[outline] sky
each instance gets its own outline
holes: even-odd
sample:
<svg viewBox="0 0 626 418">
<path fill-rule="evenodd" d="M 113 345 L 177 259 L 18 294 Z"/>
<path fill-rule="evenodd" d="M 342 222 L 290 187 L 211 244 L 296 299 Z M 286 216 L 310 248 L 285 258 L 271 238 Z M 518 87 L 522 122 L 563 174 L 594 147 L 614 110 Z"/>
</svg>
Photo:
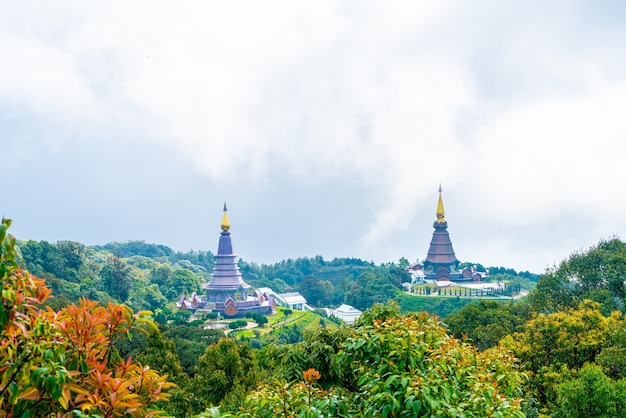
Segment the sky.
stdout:
<svg viewBox="0 0 626 418">
<path fill-rule="evenodd" d="M 0 214 L 14 221 L 10 231 L 20 240 L 72 240 L 91 245 L 138 240 L 170 246 L 177 251 L 217 250 L 223 204 L 227 202 L 235 253 L 248 262 L 269 263 L 296 257 L 354 257 L 378 263 L 426 258 L 441 184 L 449 233 L 459 260 L 540 273 L 604 239 L 626 236 L 626 3 L 619 1 L 366 1 L 111 1 L 28 1 L 0 3 Z"/>
</svg>

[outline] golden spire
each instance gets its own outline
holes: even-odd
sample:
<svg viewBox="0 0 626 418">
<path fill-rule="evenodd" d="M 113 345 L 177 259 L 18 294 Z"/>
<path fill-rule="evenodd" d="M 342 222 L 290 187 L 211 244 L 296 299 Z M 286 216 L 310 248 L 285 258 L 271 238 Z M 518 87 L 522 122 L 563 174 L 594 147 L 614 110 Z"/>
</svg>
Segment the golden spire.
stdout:
<svg viewBox="0 0 626 418">
<path fill-rule="evenodd" d="M 436 214 L 437 218 L 436 223 L 441 223 L 445 222 L 444 215 L 445 217 L 445 213 L 443 205 L 441 184 L 440 183 L 439 190 L 439 196 Z"/>
<path fill-rule="evenodd" d="M 224 203 L 224 210 L 223 208 L 224 213 L 221 224 L 221 228 L 223 231 L 227 231 L 230 229 L 230 225 L 229 220 L 227 214 L 227 210 L 226 203 Z"/>
</svg>

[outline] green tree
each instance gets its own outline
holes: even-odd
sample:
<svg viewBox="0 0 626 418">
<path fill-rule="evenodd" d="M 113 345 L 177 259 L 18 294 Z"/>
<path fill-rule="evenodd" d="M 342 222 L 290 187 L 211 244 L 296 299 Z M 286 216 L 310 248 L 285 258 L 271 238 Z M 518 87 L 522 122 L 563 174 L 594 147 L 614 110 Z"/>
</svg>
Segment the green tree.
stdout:
<svg viewBox="0 0 626 418">
<path fill-rule="evenodd" d="M 193 292 L 199 292 L 201 289 L 201 281 L 199 277 L 189 270 L 180 268 L 173 271 L 172 277 L 168 285 L 160 288 L 164 296 L 169 300 L 175 300 L 183 294 L 189 295 Z"/>
<path fill-rule="evenodd" d="M 275 349 L 268 347 L 270 354 L 262 354 L 263 359 L 281 357 L 281 363 L 275 366 L 277 380 L 263 385 L 247 397 L 245 410 L 255 412 L 241 416 L 282 416 L 289 415 L 307 417 L 332 416 L 352 416 L 413 417 L 430 416 L 457 417 L 461 416 L 474 417 L 484 416 L 523 417 L 520 407 L 521 383 L 524 377 L 517 369 L 515 360 L 508 351 L 499 348 L 480 352 L 474 347 L 447 335 L 445 328 L 437 319 L 425 313 L 401 315 L 395 302 L 388 305 L 377 304 L 369 310 L 351 327 L 340 327 L 338 332 L 319 330 L 307 336 L 305 342 L 289 348 L 281 354 L 273 353 Z"/>
<path fill-rule="evenodd" d="M 361 274 L 346 295 L 346 302 L 360 310 L 364 310 L 370 307 L 375 303 L 383 303 L 390 299 L 394 298 L 397 292 L 397 288 L 392 283 L 390 279 L 387 275 L 379 275 L 373 269 L 369 269 Z"/>
<path fill-rule="evenodd" d="M 501 344 L 512 350 L 521 361 L 522 369 L 527 372 L 530 378 L 527 391 L 529 395 L 537 399 L 542 409 L 548 412 L 556 402 L 556 384 L 567 379 L 585 364 L 594 362 L 601 351 L 610 345 L 610 332 L 618 327 L 624 327 L 620 312 L 616 312 L 609 317 L 603 316 L 599 309 L 601 304 L 587 300 L 582 302 L 578 308 L 546 315 L 541 314 L 527 322 L 523 332 L 517 332 L 504 338 Z"/>
<path fill-rule="evenodd" d="M 100 272 L 100 277 L 103 289 L 110 295 L 117 300 L 122 302 L 127 300 L 132 286 L 132 280 L 130 276 L 130 268 L 123 259 L 112 255 Z"/>
<path fill-rule="evenodd" d="M 322 281 L 319 279 L 312 276 L 307 276 L 298 284 L 297 290 L 302 294 L 309 304 L 316 306 L 321 306 L 320 303 L 321 301 L 325 302 L 330 295 L 326 291 L 326 289 L 322 285 Z"/>
<path fill-rule="evenodd" d="M 458 338 L 465 336 L 481 350 L 487 349 L 496 346 L 502 338 L 517 331 L 521 331 L 522 326 L 531 318 L 531 311 L 529 306 L 522 302 L 514 302 L 504 303 L 491 300 L 480 300 L 476 303 L 472 303 L 460 309 L 457 313 L 449 315 L 445 321 L 451 333 Z"/>
<path fill-rule="evenodd" d="M 192 389 L 196 397 L 204 401 L 203 409 L 209 406 L 223 403 L 232 407 L 240 404 L 248 390 L 252 388 L 257 382 L 258 370 L 252 351 L 245 342 L 238 342 L 229 338 L 223 338 L 216 343 L 208 347 L 205 352 L 200 358 L 197 368 L 197 372 L 192 381 Z"/>
<path fill-rule="evenodd" d="M 615 382 L 604 374 L 601 367 L 588 362 L 580 371 L 577 377 L 556 385 L 558 411 L 553 416 L 572 418 L 609 418 L 626 416 L 626 380 Z"/>
<path fill-rule="evenodd" d="M 220 338 L 224 337 L 224 332 L 220 330 L 205 329 L 195 326 L 191 326 L 186 323 L 179 325 L 167 325 L 162 327 L 164 336 L 171 339 L 175 342 L 176 350 L 179 359 L 185 373 L 191 377 L 195 375 L 199 359 L 210 345 L 216 343 Z"/>
<path fill-rule="evenodd" d="M 145 312 L 135 313 L 127 306 L 111 304 L 100 306 L 95 302 L 82 299 L 78 305 L 69 305 L 58 312 L 38 309 L 50 293 L 44 282 L 18 267 L 19 254 L 14 237 L 6 235 L 11 222 L 3 218 L 0 227 L 0 282 L 2 289 L 0 300 L 0 415 L 8 417 L 49 416 L 68 416 L 78 411 L 87 416 L 120 416 L 131 414 L 137 416 L 160 415 L 153 405 L 169 396 L 163 391 L 174 385 L 154 371 L 130 360 L 122 361 L 114 342 L 128 335 L 132 329 L 143 329 L 152 325 Z"/>
<path fill-rule="evenodd" d="M 536 288 L 529 294 L 529 299 L 537 311 L 544 312 L 553 312 L 575 307 L 586 298 L 603 304 L 602 311 L 607 314 L 616 309 L 624 309 L 625 290 L 624 277 L 626 273 L 626 244 L 618 239 L 612 239 L 607 241 L 602 241 L 585 252 L 574 253 L 557 267 L 550 270 L 540 278 Z"/>
<path fill-rule="evenodd" d="M 151 282 L 155 284 L 161 288 L 165 286 L 169 286 L 171 281 L 173 277 L 173 270 L 170 264 L 160 264 L 152 268 L 150 272 L 150 278 Z"/>
</svg>

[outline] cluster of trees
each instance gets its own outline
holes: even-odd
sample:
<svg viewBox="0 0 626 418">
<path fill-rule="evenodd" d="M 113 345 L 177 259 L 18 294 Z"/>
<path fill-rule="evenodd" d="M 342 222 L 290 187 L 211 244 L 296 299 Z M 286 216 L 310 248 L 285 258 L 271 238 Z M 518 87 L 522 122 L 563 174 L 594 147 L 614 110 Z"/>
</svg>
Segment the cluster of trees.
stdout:
<svg viewBox="0 0 626 418">
<path fill-rule="evenodd" d="M 320 257 L 289 260 L 270 266 L 240 263 L 246 281 L 258 286 L 270 286 L 280 291 L 297 290 L 320 306 L 346 302 L 367 312 L 352 326 L 308 331 L 297 325 L 285 325 L 264 345 L 225 337 L 222 331 L 199 328 L 204 321 L 189 322 L 188 313 L 174 311 L 173 302 L 182 293 L 198 292 L 214 261 L 212 253 L 175 253 L 166 247 L 136 242 L 89 248 L 66 240 L 55 244 L 30 241 L 19 243 L 24 261 L 21 265 L 15 239 L 6 233 L 11 222 L 4 219 L 0 228 L 1 329 L 0 410 L 7 416 L 49 415 L 120 416 L 132 411 L 137 416 L 155 415 L 192 416 L 219 404 L 222 416 L 428 416 L 524 416 L 603 417 L 626 416 L 626 284 L 626 244 L 618 239 L 606 240 L 584 252 L 576 252 L 536 280 L 535 275 L 491 267 L 489 272 L 514 284 L 535 287 L 525 300 L 504 302 L 455 298 L 422 298 L 402 295 L 398 289 L 406 277 L 407 260 L 378 266 L 350 258 L 327 261 Z M 422 310 L 435 311 L 445 320 L 416 312 Z"/>
<path fill-rule="evenodd" d="M 136 310 L 174 310 L 174 302 L 184 293 L 200 292 L 202 282 L 208 281 L 215 262 L 215 256 L 209 251 L 177 252 L 166 246 L 136 241 L 89 247 L 70 241 L 62 241 L 52 244 L 45 241 L 27 241 L 20 244 L 27 269 L 39 277 L 45 278 L 49 287 L 53 290 L 53 297 L 46 303 L 57 310 L 83 296 L 102 303 L 123 303 Z M 401 283 L 411 280 L 406 270 L 411 264 L 403 257 L 396 263 L 385 263 L 380 265 L 353 258 L 338 258 L 328 261 L 320 256 L 309 258 L 288 259 L 271 265 L 260 265 L 240 260 L 239 266 L 245 281 L 255 287 L 269 287 L 278 292 L 299 291 L 313 307 L 334 307 L 347 303 L 363 310 L 389 299 L 401 300 Z M 523 282 L 526 288 L 534 287 L 534 276 L 526 272 L 518 274 L 513 270 L 500 267 L 490 267 L 499 278 L 518 285 Z M 450 312 L 443 306 L 441 310 L 430 311 L 442 315 Z M 400 301 L 403 306 L 407 301 Z"/>
<path fill-rule="evenodd" d="M 45 279 L 53 292 L 53 296 L 46 303 L 54 309 L 59 309 L 82 297 L 102 303 L 123 303 L 137 310 L 150 310 L 165 309 L 170 303 L 169 310 L 173 310 L 172 303 L 183 293 L 200 292 L 201 283 L 208 278 L 208 274 L 203 267 L 191 263 L 188 259 L 197 253 L 179 254 L 166 247 L 134 241 L 124 244 L 107 244 L 114 253 L 100 247 L 86 247 L 81 244 L 69 241 L 63 241 L 52 244 L 45 241 L 38 242 L 30 240 L 19 244 L 26 269 Z M 115 254 L 130 255 L 130 257 L 123 257 Z"/>
<path fill-rule="evenodd" d="M 528 417 L 546 416 L 565 417 L 607 417 L 626 416 L 626 327 L 625 312 L 626 244 L 618 239 L 605 240 L 586 251 L 576 252 L 557 266 L 546 271 L 526 300 L 503 303 L 484 301 L 468 305 L 458 312 L 447 317 L 445 321 L 453 335 L 465 337 L 480 349 L 484 350 L 498 345 L 511 350 L 520 361 L 521 369 L 529 378 L 524 384 L 525 412 Z"/>
<path fill-rule="evenodd" d="M 146 312 L 135 313 L 127 306 L 110 304 L 103 306 L 83 298 L 78 305 L 71 304 L 58 311 L 39 309 L 51 293 L 43 280 L 20 268 L 15 239 L 6 233 L 12 222 L 3 218 L 0 227 L 0 281 L 2 288 L 0 295 L 0 415 L 11 417 L 46 416 L 119 416 L 130 414 L 137 416 L 162 415 L 156 408 L 156 404 L 170 396 L 164 391 L 174 386 L 156 371 L 138 362 L 122 358 L 113 343 L 134 329 L 145 331 L 151 325 Z"/>
<path fill-rule="evenodd" d="M 437 416 L 451 417 L 475 416 L 523 417 L 521 403 L 521 387 L 524 377 L 519 371 L 517 363 L 507 350 L 500 348 L 480 351 L 470 344 L 451 337 L 438 319 L 425 313 L 402 314 L 395 303 L 384 305 L 378 304 L 368 311 L 351 327 L 343 327 L 333 331 L 323 328 L 306 334 L 303 342 L 287 346 L 268 346 L 254 353 L 260 372 L 253 390 L 237 402 L 224 402 L 220 409 L 231 416 L 250 417 L 298 416 L 304 417 Z"/>
</svg>

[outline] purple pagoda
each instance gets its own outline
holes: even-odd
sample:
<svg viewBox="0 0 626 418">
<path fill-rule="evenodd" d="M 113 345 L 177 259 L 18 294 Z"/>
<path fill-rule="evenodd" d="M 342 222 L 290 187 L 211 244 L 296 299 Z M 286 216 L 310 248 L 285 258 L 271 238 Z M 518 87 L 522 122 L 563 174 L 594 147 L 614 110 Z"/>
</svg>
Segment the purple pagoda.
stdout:
<svg viewBox="0 0 626 418">
<path fill-rule="evenodd" d="M 224 212 L 221 224 L 222 231 L 219 240 L 216 262 L 210 282 L 202 284 L 202 289 L 206 291 L 205 295 L 199 296 L 194 293 L 189 299 L 184 294 L 180 299 L 178 305 L 181 309 L 186 309 L 195 312 L 217 312 L 226 317 L 244 317 L 248 312 L 269 315 L 275 311 L 275 302 L 271 296 L 257 291 L 252 292 L 250 285 L 244 282 L 237 264 L 237 257 L 233 250 L 226 204 L 224 204 Z"/>
<path fill-rule="evenodd" d="M 462 274 L 456 271 L 460 261 L 456 257 L 449 234 L 447 230 L 447 224 L 443 205 L 441 185 L 439 186 L 439 197 L 436 214 L 437 218 L 433 225 L 435 229 L 431 241 L 427 257 L 423 262 L 426 275 L 426 278 L 431 279 L 435 278 L 439 281 L 448 281 L 456 279 L 462 279 Z"/>
</svg>

